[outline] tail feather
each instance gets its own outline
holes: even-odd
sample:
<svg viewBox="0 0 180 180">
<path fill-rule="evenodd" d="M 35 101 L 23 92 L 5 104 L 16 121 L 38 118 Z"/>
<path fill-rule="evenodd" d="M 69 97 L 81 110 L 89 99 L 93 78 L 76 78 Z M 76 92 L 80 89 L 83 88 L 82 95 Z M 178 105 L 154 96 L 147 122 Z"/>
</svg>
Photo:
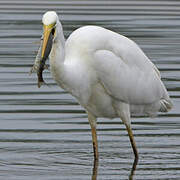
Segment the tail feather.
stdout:
<svg viewBox="0 0 180 180">
<path fill-rule="evenodd" d="M 168 99 L 162 99 L 160 102 L 161 105 L 159 111 L 162 112 L 167 112 L 171 110 L 173 106 L 173 105 L 170 99 L 166 100 Z"/>
</svg>

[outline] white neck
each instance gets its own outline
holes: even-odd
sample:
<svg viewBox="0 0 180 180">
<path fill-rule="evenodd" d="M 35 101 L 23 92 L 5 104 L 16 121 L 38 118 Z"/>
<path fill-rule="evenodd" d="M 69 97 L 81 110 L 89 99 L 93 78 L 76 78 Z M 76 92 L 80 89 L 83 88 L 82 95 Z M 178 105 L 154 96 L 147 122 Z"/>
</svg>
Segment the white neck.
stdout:
<svg viewBox="0 0 180 180">
<path fill-rule="evenodd" d="M 65 58 L 65 40 L 61 23 L 58 21 L 57 20 L 56 28 L 55 37 L 52 48 L 50 55 L 50 67 L 52 75 L 54 79 L 60 86 L 64 88 L 64 84 L 65 68 L 64 64 Z"/>
<path fill-rule="evenodd" d="M 63 30 L 60 22 L 58 21 L 57 23 L 55 39 L 53 43 L 52 49 L 50 55 L 50 63 L 51 73 L 53 77 L 57 84 L 77 98 L 80 99 L 82 104 L 86 104 L 87 100 L 89 96 L 84 95 L 84 93 L 80 93 L 83 91 L 81 87 L 82 87 L 82 81 L 79 81 L 77 80 L 82 78 L 81 73 L 79 73 L 77 69 L 79 66 L 78 67 L 76 63 L 65 63 L 65 61 L 67 61 L 68 56 L 66 56 L 70 54 L 69 50 L 67 55 L 65 54 L 67 50 L 67 48 L 65 52 L 65 41 L 63 33 Z M 86 93 L 90 92 L 87 89 Z M 78 89 L 80 88 L 81 90 Z"/>
<path fill-rule="evenodd" d="M 53 61 L 58 61 L 59 64 L 61 62 L 62 63 L 64 62 L 65 54 L 65 40 L 62 27 L 61 23 L 58 21 L 57 20 L 56 27 L 56 32 L 55 37 L 52 48 L 50 56 L 50 62 L 51 60 Z M 56 58 L 57 56 L 58 58 L 58 59 Z M 56 62 L 52 62 L 54 63 Z"/>
<path fill-rule="evenodd" d="M 64 48 L 65 44 L 65 40 L 63 32 L 63 29 L 61 24 L 59 20 L 58 20 L 56 24 L 56 40 L 59 41 L 59 42 Z"/>
</svg>

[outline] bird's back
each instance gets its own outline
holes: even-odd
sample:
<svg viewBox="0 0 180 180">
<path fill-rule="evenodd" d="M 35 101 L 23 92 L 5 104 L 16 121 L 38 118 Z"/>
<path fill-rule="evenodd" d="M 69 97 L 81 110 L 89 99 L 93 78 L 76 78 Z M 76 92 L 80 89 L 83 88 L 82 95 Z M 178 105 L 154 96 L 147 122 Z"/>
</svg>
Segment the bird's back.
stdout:
<svg viewBox="0 0 180 180">
<path fill-rule="evenodd" d="M 84 26 L 80 28 L 79 28 L 72 33 L 69 37 L 66 42 L 66 50 L 68 51 L 67 56 L 75 57 L 80 56 L 84 61 L 89 60 L 82 57 L 86 54 L 90 55 L 94 55 L 97 52 L 104 50 L 111 52 L 118 57 L 120 57 L 122 61 L 131 67 L 135 65 L 139 68 L 143 69 L 145 72 L 151 66 L 155 67 L 152 63 L 143 52 L 135 42 L 128 38 L 124 36 L 104 28 L 97 26 Z M 69 59 L 72 60 L 72 58 Z"/>
</svg>

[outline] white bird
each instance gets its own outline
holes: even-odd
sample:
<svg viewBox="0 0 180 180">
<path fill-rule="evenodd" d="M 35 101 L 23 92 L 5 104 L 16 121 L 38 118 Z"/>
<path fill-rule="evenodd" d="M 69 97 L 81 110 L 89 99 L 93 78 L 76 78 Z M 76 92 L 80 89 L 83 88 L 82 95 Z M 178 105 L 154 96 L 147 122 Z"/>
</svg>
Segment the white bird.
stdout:
<svg viewBox="0 0 180 180">
<path fill-rule="evenodd" d="M 98 26 L 85 26 L 76 30 L 70 35 L 66 41 L 63 34 L 63 28 L 55 11 L 48 11 L 43 16 L 42 21 L 44 29 L 41 58 L 46 60 L 49 55 L 50 63 L 50 69 L 53 77 L 58 85 L 73 95 L 85 109 L 88 115 L 88 119 L 91 127 L 94 153 L 94 158 L 98 160 L 98 145 L 96 131 L 96 120 L 98 117 L 113 118 L 119 117 L 125 125 L 128 133 L 135 157 L 135 159 L 138 159 L 138 153 L 132 131 L 131 126 L 131 120 L 129 116 L 143 114 L 153 116 L 157 114 L 157 112 L 167 112 L 173 107 L 167 91 L 161 80 L 160 73 L 156 67 L 148 58 L 138 46 L 135 42 L 122 35 Z"/>
</svg>

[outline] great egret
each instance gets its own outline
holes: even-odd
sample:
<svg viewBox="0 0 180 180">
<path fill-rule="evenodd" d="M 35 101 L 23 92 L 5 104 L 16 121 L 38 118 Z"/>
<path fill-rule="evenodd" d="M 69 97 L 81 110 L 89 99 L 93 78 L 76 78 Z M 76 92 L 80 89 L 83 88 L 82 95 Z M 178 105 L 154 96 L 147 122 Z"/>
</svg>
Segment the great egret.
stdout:
<svg viewBox="0 0 180 180">
<path fill-rule="evenodd" d="M 148 58 L 138 46 L 136 43 L 126 37 L 101 27 L 95 26 L 84 26 L 74 31 L 65 42 L 62 26 L 55 11 L 48 11 L 43 16 L 42 21 L 44 30 L 41 54 L 41 68 L 38 69 L 38 76 L 42 73 L 44 64 L 48 56 L 50 57 L 50 69 L 53 77 L 59 86 L 71 93 L 85 109 L 88 115 L 88 119 L 91 127 L 95 161 L 98 159 L 98 145 L 96 131 L 96 119 L 99 117 L 114 118 L 119 117 L 125 125 L 128 133 L 135 157 L 135 159 L 138 159 L 138 153 L 132 131 L 130 116 L 132 114 L 145 114 L 153 117 L 158 112 L 167 112 L 173 107 L 167 91 L 161 80 L 160 73 L 153 63 Z M 41 77 L 39 81 L 43 80 Z"/>
</svg>

